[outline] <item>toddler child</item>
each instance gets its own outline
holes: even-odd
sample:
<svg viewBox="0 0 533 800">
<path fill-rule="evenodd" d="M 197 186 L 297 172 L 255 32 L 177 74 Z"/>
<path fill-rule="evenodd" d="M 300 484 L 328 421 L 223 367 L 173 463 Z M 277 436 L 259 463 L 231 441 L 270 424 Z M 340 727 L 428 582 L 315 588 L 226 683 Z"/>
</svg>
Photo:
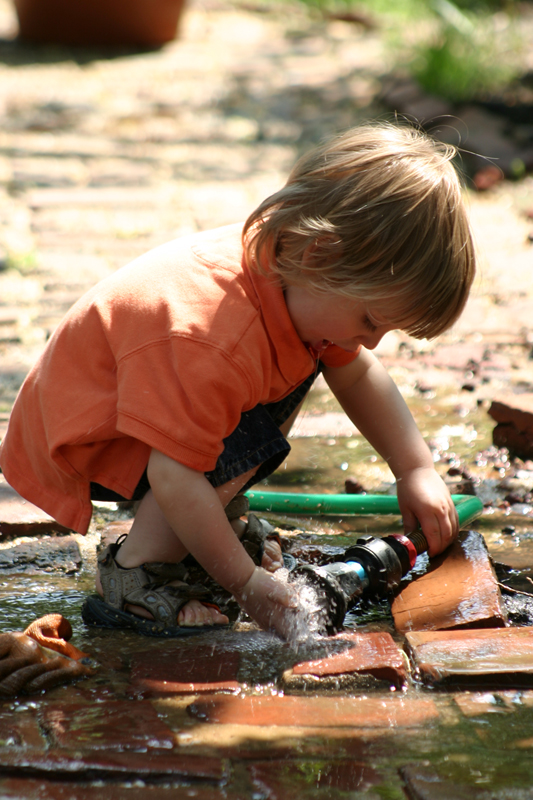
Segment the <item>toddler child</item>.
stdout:
<svg viewBox="0 0 533 800">
<path fill-rule="evenodd" d="M 157 248 L 100 282 L 74 305 L 57 329 L 20 390 L 0 453 L 0 463 L 7 480 L 22 496 L 44 509 L 64 526 L 85 534 L 91 519 L 91 499 L 141 500 L 126 540 L 107 548 L 98 560 L 97 596 L 86 605 L 85 621 L 157 635 L 180 635 L 185 627 L 228 623 L 204 593 L 177 580 L 170 567 L 191 554 L 215 581 L 231 593 L 257 623 L 282 635 L 297 603 L 289 587 L 273 574 L 282 563 L 280 548 L 268 526 L 252 516 L 242 520 L 242 492 L 280 466 L 289 449 L 285 436 L 319 368 L 348 417 L 381 455 L 396 477 L 398 499 L 406 532 L 420 524 L 434 556 L 449 545 L 458 532 L 457 515 L 449 493 L 434 469 L 432 458 L 396 386 L 371 352 L 388 331 L 399 328 L 418 338 L 436 337 L 454 323 L 463 309 L 474 276 L 475 258 L 459 181 L 451 162 L 455 151 L 406 126 L 370 123 L 342 134 L 300 159 L 284 188 L 265 200 L 244 223 L 189 236 Z"/>
</svg>

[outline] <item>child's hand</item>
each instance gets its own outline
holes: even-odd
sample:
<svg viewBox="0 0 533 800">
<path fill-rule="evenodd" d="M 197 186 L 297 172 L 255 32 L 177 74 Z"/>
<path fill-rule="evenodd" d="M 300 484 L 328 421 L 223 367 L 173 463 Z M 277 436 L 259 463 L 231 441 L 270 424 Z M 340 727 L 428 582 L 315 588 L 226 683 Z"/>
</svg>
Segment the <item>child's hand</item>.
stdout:
<svg viewBox="0 0 533 800">
<path fill-rule="evenodd" d="M 260 567 L 256 567 L 249 580 L 238 592 L 234 592 L 234 596 L 242 607 L 263 629 L 273 631 L 286 639 L 290 628 L 290 618 L 298 607 L 298 603 L 296 593 L 291 587 Z"/>
<path fill-rule="evenodd" d="M 459 531 L 458 515 L 448 490 L 441 478 L 433 468 L 419 468 L 408 471 L 397 478 L 397 494 L 405 532 L 410 533 L 420 526 L 428 542 L 428 551 L 430 556 L 437 555 L 448 547 L 457 536 Z"/>
</svg>

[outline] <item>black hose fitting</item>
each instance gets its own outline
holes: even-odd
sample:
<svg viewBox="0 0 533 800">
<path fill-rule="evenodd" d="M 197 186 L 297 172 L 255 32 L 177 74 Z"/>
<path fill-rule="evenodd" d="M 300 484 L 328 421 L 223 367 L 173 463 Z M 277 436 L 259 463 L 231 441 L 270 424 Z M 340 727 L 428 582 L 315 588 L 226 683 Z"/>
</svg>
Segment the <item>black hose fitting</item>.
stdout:
<svg viewBox="0 0 533 800">
<path fill-rule="evenodd" d="M 368 535 L 360 537 L 355 544 L 344 553 L 343 560 L 318 567 L 305 566 L 297 568 L 291 574 L 290 579 L 293 583 L 299 579 L 315 590 L 325 628 L 329 634 L 339 631 L 342 627 L 345 615 L 350 602 L 361 595 L 383 597 L 399 585 L 401 579 L 414 565 L 417 556 L 427 550 L 427 542 L 421 530 L 407 535 L 400 534 L 379 538 Z"/>
</svg>

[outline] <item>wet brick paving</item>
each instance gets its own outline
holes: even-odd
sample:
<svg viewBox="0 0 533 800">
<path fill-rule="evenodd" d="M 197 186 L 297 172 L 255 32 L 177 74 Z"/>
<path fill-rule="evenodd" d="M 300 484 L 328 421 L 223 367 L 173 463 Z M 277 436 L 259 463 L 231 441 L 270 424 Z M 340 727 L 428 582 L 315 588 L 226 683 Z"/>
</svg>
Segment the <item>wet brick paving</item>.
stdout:
<svg viewBox="0 0 533 800">
<path fill-rule="evenodd" d="M 472 560 L 461 545 L 400 592 L 389 616 L 297 650 L 247 625 L 172 642 L 142 639 L 132 634 L 86 631 L 78 618 L 81 601 L 93 588 L 96 544 L 114 538 L 129 526 L 129 510 L 97 506 L 89 537 L 66 537 L 46 515 L 17 498 L 0 479 L 0 552 L 8 562 L 21 555 L 13 575 L 2 574 L 1 631 L 21 628 L 50 610 L 63 612 L 74 625 L 74 642 L 100 664 L 93 677 L 38 695 L 3 701 L 0 707 L 0 796 L 8 798 L 141 798 L 192 797 L 202 800 L 352 798 L 434 800 L 519 800 L 529 796 L 533 778 L 533 689 L 531 627 L 505 627 L 505 609 L 487 551 Z M 16 22 L 11 2 L 0 1 L 0 436 L 18 387 L 66 309 L 95 282 L 149 248 L 179 235 L 241 219 L 264 197 L 279 187 L 296 156 L 324 135 L 391 110 L 380 95 L 389 58 L 378 32 L 339 22 L 316 27 L 301 9 L 272 13 L 216 2 L 191 2 L 185 12 L 180 39 L 157 51 L 112 53 L 15 44 Z M 533 182 L 530 176 L 518 184 L 502 183 L 485 195 L 468 194 L 483 270 L 465 314 L 454 330 L 434 343 L 419 343 L 393 332 L 382 341 L 378 352 L 411 404 L 448 481 L 468 482 L 486 503 L 487 513 L 477 526 L 494 554 L 511 568 L 533 566 L 528 480 L 533 478 L 533 464 L 509 464 L 498 451 L 473 463 L 474 427 L 486 454 L 493 424 L 485 413 L 495 397 L 516 388 L 531 390 L 531 224 L 525 212 L 533 207 Z M 301 487 L 342 492 L 346 464 L 358 464 L 357 481 L 370 490 L 387 486 L 387 470 L 368 454 L 353 460 L 363 447 L 320 383 L 312 406 L 298 422 L 288 472 L 301 477 Z M 291 520 L 283 521 L 303 530 L 284 533 L 287 549 L 314 560 L 343 551 L 355 525 L 348 520 Z M 308 460 L 325 465 L 312 479 L 299 466 Z M 62 547 L 71 575 L 53 565 Z M 471 455 L 450 457 L 453 446 Z"/>
</svg>

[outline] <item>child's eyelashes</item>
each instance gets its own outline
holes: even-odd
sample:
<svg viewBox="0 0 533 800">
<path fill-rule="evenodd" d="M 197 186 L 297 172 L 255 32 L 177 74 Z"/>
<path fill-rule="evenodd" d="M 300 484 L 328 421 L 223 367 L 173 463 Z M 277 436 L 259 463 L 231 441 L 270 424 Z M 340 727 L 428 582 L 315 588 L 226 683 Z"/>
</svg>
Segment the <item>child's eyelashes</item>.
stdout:
<svg viewBox="0 0 533 800">
<path fill-rule="evenodd" d="M 365 326 L 369 331 L 373 333 L 377 330 L 377 326 L 373 324 L 369 317 L 365 315 L 363 321 Z"/>
</svg>

